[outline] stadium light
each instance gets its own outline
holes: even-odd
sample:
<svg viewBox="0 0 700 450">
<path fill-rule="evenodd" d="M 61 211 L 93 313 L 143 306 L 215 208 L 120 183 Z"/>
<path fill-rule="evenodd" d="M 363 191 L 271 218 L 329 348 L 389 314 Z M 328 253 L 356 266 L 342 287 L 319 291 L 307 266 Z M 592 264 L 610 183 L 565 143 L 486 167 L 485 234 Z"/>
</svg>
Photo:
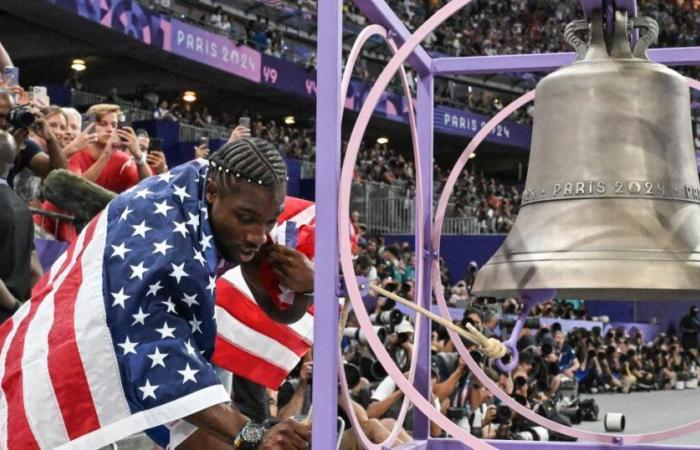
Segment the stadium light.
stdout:
<svg viewBox="0 0 700 450">
<path fill-rule="evenodd" d="M 74 71 L 79 72 L 84 71 L 86 68 L 86 64 L 84 60 L 80 59 L 74 59 L 71 64 L 71 67 Z"/>
<path fill-rule="evenodd" d="M 385 145 L 388 144 L 389 140 L 387 137 L 382 137 L 384 136 L 377 138 L 376 142 L 381 145 Z"/>
<path fill-rule="evenodd" d="M 197 97 L 195 92 L 193 91 L 185 91 L 182 98 L 185 102 L 191 103 L 197 100 Z"/>
<path fill-rule="evenodd" d="M 287 125 L 294 125 L 295 123 L 295 117 L 293 116 L 286 116 L 284 119 L 284 123 Z"/>
</svg>

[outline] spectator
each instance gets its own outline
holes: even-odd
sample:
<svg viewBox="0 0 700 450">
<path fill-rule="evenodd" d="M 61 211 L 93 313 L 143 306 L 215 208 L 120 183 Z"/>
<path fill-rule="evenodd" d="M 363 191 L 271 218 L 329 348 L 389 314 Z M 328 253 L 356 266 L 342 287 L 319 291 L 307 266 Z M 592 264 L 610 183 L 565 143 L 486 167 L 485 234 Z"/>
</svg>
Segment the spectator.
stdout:
<svg viewBox="0 0 700 450">
<path fill-rule="evenodd" d="M 7 180 L 10 170 L 16 158 L 16 145 L 12 136 L 4 131 L 0 131 L 0 323 L 12 315 L 21 304 L 30 298 L 31 290 L 41 272 L 32 269 L 33 239 L 34 230 L 30 212 L 23 201 L 19 198 L 9 186 Z"/>
<path fill-rule="evenodd" d="M 685 351 L 694 351 L 697 355 L 698 339 L 698 333 L 700 330 L 700 322 L 698 319 L 698 307 L 693 305 L 690 309 L 688 314 L 681 319 L 679 327 L 679 331 L 681 332 L 681 340 L 682 346 Z"/>
</svg>

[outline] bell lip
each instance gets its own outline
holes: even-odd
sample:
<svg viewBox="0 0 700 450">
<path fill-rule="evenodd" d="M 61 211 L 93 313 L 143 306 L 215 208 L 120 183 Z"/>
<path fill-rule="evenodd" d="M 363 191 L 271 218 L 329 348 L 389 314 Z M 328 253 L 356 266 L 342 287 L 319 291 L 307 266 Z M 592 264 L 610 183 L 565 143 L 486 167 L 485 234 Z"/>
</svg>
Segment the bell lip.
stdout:
<svg viewBox="0 0 700 450">
<path fill-rule="evenodd" d="M 478 271 L 471 293 L 476 296 L 506 298 L 511 297 L 520 298 L 524 297 L 524 291 L 552 289 L 557 291 L 553 298 L 573 298 L 587 300 L 700 300 L 700 262 L 673 261 L 663 260 L 659 261 L 614 259 L 601 260 L 595 259 L 537 260 L 538 253 L 531 253 L 532 260 L 528 262 L 513 261 L 506 263 L 493 263 L 492 259 Z M 496 255 L 504 256 L 499 250 Z"/>
</svg>

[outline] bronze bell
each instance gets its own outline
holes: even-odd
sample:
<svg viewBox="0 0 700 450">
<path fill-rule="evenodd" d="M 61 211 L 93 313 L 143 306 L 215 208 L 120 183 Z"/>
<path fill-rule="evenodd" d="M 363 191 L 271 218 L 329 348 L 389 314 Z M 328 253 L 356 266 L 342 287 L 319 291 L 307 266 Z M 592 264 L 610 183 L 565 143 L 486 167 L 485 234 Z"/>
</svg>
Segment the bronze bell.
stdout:
<svg viewBox="0 0 700 450">
<path fill-rule="evenodd" d="M 683 76 L 663 65 L 650 62 L 645 51 L 658 34 L 658 25 L 650 18 L 634 18 L 629 22 L 625 13 L 616 12 L 615 31 L 606 44 L 602 16 L 600 11 L 592 16 L 592 22 L 576 21 L 567 26 L 567 39 L 577 50 L 576 62 L 547 76 L 537 85 L 533 135 L 528 173 L 519 216 L 505 242 L 477 275 L 472 293 L 480 296 L 521 297 L 525 291 L 555 289 L 557 298 L 620 300 L 700 299 L 700 191 L 691 124 L 689 87 Z M 642 36 L 632 51 L 628 33 L 633 28 L 642 28 Z M 591 29 L 588 45 L 579 38 L 577 32 Z"/>
</svg>

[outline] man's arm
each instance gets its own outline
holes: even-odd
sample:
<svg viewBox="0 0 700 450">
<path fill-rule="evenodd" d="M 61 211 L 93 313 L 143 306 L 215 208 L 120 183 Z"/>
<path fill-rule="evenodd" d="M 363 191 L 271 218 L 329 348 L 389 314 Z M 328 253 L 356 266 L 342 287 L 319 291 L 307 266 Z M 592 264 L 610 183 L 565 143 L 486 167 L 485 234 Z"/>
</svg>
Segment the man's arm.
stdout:
<svg viewBox="0 0 700 450">
<path fill-rule="evenodd" d="M 14 65 L 9 54 L 1 43 L 0 44 L 0 64 L 4 70 L 5 67 L 14 67 Z"/>
<path fill-rule="evenodd" d="M 369 418 L 382 418 L 387 411 L 402 397 L 403 393 L 400 389 L 397 389 L 385 399 L 380 401 L 376 401 L 370 404 L 367 409 L 367 414 Z"/>
<path fill-rule="evenodd" d="M 0 279 L 0 307 L 8 311 L 13 311 L 17 308 L 18 304 L 18 300 L 14 296 L 9 290 L 2 279 Z"/>
<path fill-rule="evenodd" d="M 52 170 L 61 169 L 67 168 L 67 159 L 61 148 L 60 144 L 44 119 L 37 119 L 33 127 L 33 131 L 40 137 L 46 141 L 48 155 L 42 152 L 34 156 L 29 163 L 29 167 L 38 177 L 45 178 Z"/>
</svg>

